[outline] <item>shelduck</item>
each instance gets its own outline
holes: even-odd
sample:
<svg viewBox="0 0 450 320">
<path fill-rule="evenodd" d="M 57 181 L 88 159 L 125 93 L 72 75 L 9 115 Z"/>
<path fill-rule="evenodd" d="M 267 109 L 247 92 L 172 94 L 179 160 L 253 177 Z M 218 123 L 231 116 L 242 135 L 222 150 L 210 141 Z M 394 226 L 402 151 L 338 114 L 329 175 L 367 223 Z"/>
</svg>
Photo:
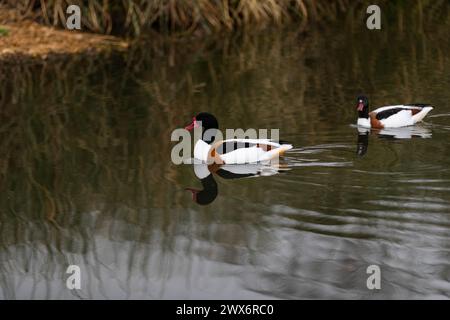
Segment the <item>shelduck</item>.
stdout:
<svg viewBox="0 0 450 320">
<path fill-rule="evenodd" d="M 357 125 L 362 127 L 379 129 L 388 128 L 396 128 L 410 126 L 422 121 L 425 116 L 434 108 L 431 105 L 419 103 L 400 105 L 383 106 L 369 113 L 369 99 L 365 96 L 357 96 L 357 106 L 358 116 Z"/>
<path fill-rule="evenodd" d="M 201 112 L 194 117 L 192 123 L 184 128 L 190 131 L 201 126 L 202 130 L 202 137 L 195 143 L 194 150 L 194 158 L 206 163 L 213 163 L 222 165 L 229 164 L 243 164 L 263 162 L 268 162 L 282 154 L 288 150 L 292 149 L 292 145 L 288 144 L 282 144 L 266 139 L 231 139 L 215 141 L 217 131 L 219 127 L 218 121 L 212 114 L 205 112 Z"/>
</svg>

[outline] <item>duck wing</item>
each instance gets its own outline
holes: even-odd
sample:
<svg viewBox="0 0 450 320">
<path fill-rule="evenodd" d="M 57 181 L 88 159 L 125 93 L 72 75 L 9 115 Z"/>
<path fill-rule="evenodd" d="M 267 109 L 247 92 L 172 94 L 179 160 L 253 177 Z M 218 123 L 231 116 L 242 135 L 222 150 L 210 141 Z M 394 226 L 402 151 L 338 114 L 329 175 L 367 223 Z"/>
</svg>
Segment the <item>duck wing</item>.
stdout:
<svg viewBox="0 0 450 320">
<path fill-rule="evenodd" d="M 279 154 L 292 148 L 292 145 L 286 144 L 282 145 L 276 142 L 271 141 L 268 139 L 229 139 L 220 141 L 213 144 L 210 153 L 211 157 L 215 159 L 219 158 L 226 164 L 238 164 L 253 163 L 270 160 L 279 155 Z"/>
<path fill-rule="evenodd" d="M 420 112 L 423 108 L 422 104 L 418 104 L 416 105 L 410 104 L 412 105 L 402 105 L 388 106 L 380 107 L 372 112 L 376 115 L 376 119 L 381 120 L 383 120 L 395 115 L 396 114 L 403 111 L 409 111 L 409 114 L 414 115 Z"/>
<path fill-rule="evenodd" d="M 434 108 L 428 104 L 418 103 L 412 103 L 414 104 L 401 105 L 389 106 L 385 106 L 377 109 L 372 112 L 373 117 L 380 121 L 386 127 L 400 127 L 412 125 L 422 120 L 426 115 L 429 112 Z"/>
</svg>

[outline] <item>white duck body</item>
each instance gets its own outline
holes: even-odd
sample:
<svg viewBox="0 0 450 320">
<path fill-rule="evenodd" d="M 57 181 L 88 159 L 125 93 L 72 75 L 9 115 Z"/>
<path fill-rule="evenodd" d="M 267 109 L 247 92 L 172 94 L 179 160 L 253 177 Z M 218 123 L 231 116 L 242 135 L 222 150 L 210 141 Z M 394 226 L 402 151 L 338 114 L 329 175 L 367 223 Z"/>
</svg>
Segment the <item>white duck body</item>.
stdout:
<svg viewBox="0 0 450 320">
<path fill-rule="evenodd" d="M 292 145 L 288 144 L 281 144 L 271 141 L 268 139 L 228 139 L 211 144 L 213 145 L 208 144 L 202 140 L 198 140 L 194 148 L 194 156 L 195 158 L 204 162 L 208 162 L 211 154 L 212 148 L 216 149 L 221 145 L 225 143 L 233 142 L 252 145 L 248 147 L 243 147 L 221 154 L 217 153 L 224 164 L 242 164 L 255 163 L 269 161 L 286 151 L 292 149 Z M 272 148 L 267 151 L 260 147 L 261 145 L 269 146 Z"/>
<path fill-rule="evenodd" d="M 371 118 L 358 118 L 357 125 L 368 128 L 374 127 L 383 128 L 396 128 L 410 126 L 422 121 L 423 119 L 434 107 L 427 105 L 420 106 L 416 105 L 393 105 L 391 106 L 384 106 L 376 109 L 370 113 Z M 377 126 L 372 125 L 376 122 Z"/>
</svg>

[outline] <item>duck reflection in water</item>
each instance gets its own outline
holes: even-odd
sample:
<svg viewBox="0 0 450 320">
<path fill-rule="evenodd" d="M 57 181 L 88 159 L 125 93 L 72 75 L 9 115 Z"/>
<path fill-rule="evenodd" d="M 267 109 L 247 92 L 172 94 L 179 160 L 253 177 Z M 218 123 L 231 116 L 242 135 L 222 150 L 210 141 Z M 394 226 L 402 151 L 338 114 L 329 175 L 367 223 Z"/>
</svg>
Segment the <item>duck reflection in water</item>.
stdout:
<svg viewBox="0 0 450 320">
<path fill-rule="evenodd" d="M 216 175 L 223 179 L 239 179 L 252 177 L 269 176 L 277 174 L 288 169 L 286 165 L 279 163 L 275 165 L 256 164 L 234 165 L 222 165 L 214 164 L 210 165 L 204 164 L 193 164 L 195 176 L 200 180 L 203 189 L 185 188 L 192 193 L 192 200 L 200 205 L 209 205 L 215 200 L 218 195 L 218 186 L 213 175 Z"/>
<path fill-rule="evenodd" d="M 358 157 L 363 157 L 367 152 L 370 129 L 362 128 L 358 127 L 358 133 L 357 146 L 356 153 Z"/>
<path fill-rule="evenodd" d="M 366 154 L 368 149 L 369 135 L 371 133 L 376 134 L 379 138 L 386 139 L 394 139 L 396 140 L 401 139 L 424 138 L 432 138 L 432 133 L 430 129 L 426 127 L 422 126 L 410 126 L 408 127 L 393 128 L 381 129 L 382 130 L 358 127 L 358 133 L 357 146 L 356 153 L 358 157 L 362 157 Z"/>
</svg>

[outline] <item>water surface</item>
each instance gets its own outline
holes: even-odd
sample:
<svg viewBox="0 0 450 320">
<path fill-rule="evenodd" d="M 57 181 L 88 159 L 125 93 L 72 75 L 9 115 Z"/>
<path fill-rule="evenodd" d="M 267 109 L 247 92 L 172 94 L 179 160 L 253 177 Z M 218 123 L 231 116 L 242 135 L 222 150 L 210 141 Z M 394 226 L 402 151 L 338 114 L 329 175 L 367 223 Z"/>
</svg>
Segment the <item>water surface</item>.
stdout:
<svg viewBox="0 0 450 320">
<path fill-rule="evenodd" d="M 294 30 L 198 41 L 144 41 L 125 57 L 69 59 L 40 66 L 22 66 L 3 71 L 0 101 L 0 299 L 143 298 L 147 299 L 336 298 L 448 298 L 450 294 L 450 61 L 449 19 L 388 25 L 381 31 L 369 32 L 362 23 L 344 19 L 332 27 L 300 34 Z M 185 126 L 199 111 L 209 111 L 218 117 L 221 128 L 279 128 L 282 139 L 291 142 L 295 147 L 283 160 L 284 170 L 241 179 L 227 179 L 214 174 L 217 194 L 208 205 L 197 205 L 186 188 L 202 188 L 192 165 L 174 165 L 170 159 L 172 129 Z M 430 102 L 436 108 L 420 127 L 392 132 L 359 132 L 355 125 L 355 95 L 365 92 L 374 106 L 412 102 Z M 82 267 L 82 289 L 71 291 L 65 287 L 66 269 L 71 263 Z M 382 271 L 382 289 L 373 291 L 366 289 L 366 267 L 376 263 Z"/>
</svg>

